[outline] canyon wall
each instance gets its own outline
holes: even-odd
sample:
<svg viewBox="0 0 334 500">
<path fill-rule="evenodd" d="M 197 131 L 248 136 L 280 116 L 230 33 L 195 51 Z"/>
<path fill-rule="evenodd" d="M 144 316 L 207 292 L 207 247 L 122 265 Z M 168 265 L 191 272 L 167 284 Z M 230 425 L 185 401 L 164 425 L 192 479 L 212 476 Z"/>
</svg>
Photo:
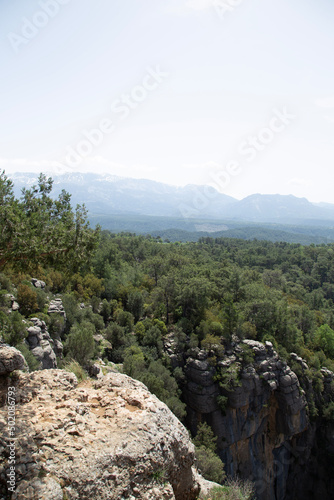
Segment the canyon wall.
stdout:
<svg viewBox="0 0 334 500">
<path fill-rule="evenodd" d="M 196 433 L 198 423 L 204 421 L 211 425 L 218 439 L 217 443 L 220 456 L 224 463 L 227 474 L 232 476 L 236 475 L 254 481 L 258 500 L 290 500 L 315 498 L 315 491 L 321 491 L 322 500 L 333 498 L 334 484 L 326 472 L 327 468 L 320 461 L 333 446 L 333 429 L 329 424 L 325 427 L 310 422 L 306 395 L 296 375 L 285 362 L 280 359 L 270 342 L 262 343 L 246 339 L 243 343 L 237 343 L 218 361 L 206 352 L 194 348 L 184 367 L 187 381 L 184 393 L 188 411 L 188 424 L 192 432 Z M 245 348 L 251 353 L 252 361 L 247 363 L 239 361 Z M 302 370 L 308 370 L 305 361 L 294 355 Z M 226 377 L 226 373 L 230 373 L 230 382 Z M 223 380 L 219 378 L 219 373 L 224 374 Z"/>
</svg>

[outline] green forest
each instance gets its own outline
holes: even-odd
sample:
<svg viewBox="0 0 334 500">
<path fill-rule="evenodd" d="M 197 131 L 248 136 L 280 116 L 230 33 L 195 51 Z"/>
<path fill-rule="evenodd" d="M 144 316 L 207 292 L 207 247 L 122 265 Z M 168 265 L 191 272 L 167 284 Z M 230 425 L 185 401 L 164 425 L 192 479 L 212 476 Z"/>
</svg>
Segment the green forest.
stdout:
<svg viewBox="0 0 334 500">
<path fill-rule="evenodd" d="M 38 368 L 38 363 L 25 344 L 26 329 L 32 316 L 44 320 L 53 339 L 61 339 L 64 346 L 64 357 L 57 360 L 59 366 L 74 369 L 79 377 L 85 377 L 90 365 L 100 358 L 106 367 L 113 367 L 141 381 L 170 408 L 181 421 L 186 422 L 186 406 L 181 393 L 185 379 L 182 365 L 187 353 L 197 347 L 210 351 L 213 367 L 231 343 L 244 339 L 272 342 L 281 358 L 285 359 L 300 379 L 302 387 L 305 374 L 290 354 L 295 353 L 307 361 L 308 369 L 306 376 L 312 379 L 315 396 L 307 400 L 310 419 L 334 419 L 334 401 L 323 399 L 321 369 L 325 367 L 334 372 L 334 244 L 308 245 L 240 239 L 203 237 L 197 242 L 165 242 L 162 238 L 125 233 L 117 234 L 90 228 L 84 206 L 72 209 L 69 194 L 64 192 L 56 200 L 51 197 L 52 181 L 41 174 L 38 185 L 24 191 L 19 199 L 15 198 L 11 182 L 2 171 L 0 178 L 0 324 L 2 341 L 21 350 L 31 370 Z M 204 425 L 197 437 L 197 450 L 207 450 L 206 463 L 212 449 L 214 459 L 214 437 Z M 67 316 L 47 314 L 49 301 L 60 296 Z M 238 381 L 238 372 L 229 377 L 217 369 L 217 374 L 225 388 Z M 19 310 L 8 313 L 11 294 L 19 304 Z M 36 289 L 31 283 L 32 278 L 45 281 L 45 289 Z M 249 362 L 250 354 L 245 347 L 239 357 L 244 364 Z M 207 476 L 219 482 L 221 478 L 209 472 Z M 222 394 L 221 405 L 227 404 Z"/>
</svg>

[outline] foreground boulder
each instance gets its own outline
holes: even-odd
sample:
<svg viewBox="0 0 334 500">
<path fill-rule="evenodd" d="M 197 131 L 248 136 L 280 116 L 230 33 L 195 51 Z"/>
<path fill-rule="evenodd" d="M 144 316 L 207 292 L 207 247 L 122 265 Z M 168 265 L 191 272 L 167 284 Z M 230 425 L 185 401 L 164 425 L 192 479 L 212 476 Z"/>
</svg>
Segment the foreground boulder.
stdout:
<svg viewBox="0 0 334 500">
<path fill-rule="evenodd" d="M 78 385 L 76 378 L 72 373 L 51 369 L 27 374 L 20 372 L 9 384 L 16 387 L 16 436 L 20 436 L 16 443 L 16 490 L 11 499 L 47 500 L 126 499 L 158 500 L 162 499 L 191 500 L 197 498 L 199 487 L 192 470 L 194 462 L 194 448 L 184 427 L 165 405 L 149 392 L 143 384 L 119 373 L 111 373 L 97 381 L 85 381 Z M 6 425 L 6 407 L 2 407 L 0 417 L 0 445 L 3 462 L 0 471 L 0 495 L 6 495 L 6 482 L 9 471 L 8 461 L 10 437 Z"/>
</svg>

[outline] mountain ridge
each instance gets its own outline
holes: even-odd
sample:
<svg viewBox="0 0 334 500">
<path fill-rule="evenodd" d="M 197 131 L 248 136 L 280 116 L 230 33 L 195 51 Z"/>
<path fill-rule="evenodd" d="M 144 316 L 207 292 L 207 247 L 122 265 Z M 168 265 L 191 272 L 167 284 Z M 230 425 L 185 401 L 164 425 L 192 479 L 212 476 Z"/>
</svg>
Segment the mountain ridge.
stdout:
<svg viewBox="0 0 334 500">
<path fill-rule="evenodd" d="M 62 188 L 71 193 L 73 204 L 85 204 L 90 214 L 95 215 L 114 215 L 118 214 L 150 216 L 181 217 L 188 219 L 200 218 L 215 220 L 225 218 L 255 222 L 267 222 L 300 223 L 306 220 L 334 220 L 334 204 L 324 203 L 312 203 L 304 197 L 300 198 L 293 195 L 267 194 L 255 193 L 240 200 L 219 192 L 211 186 L 189 184 L 183 187 L 175 186 L 147 179 L 136 179 L 107 174 L 82 173 L 78 172 L 58 175 L 50 174 L 54 181 L 53 188 L 54 197 L 58 195 Z M 7 175 L 13 180 L 15 192 L 18 196 L 22 188 L 31 186 L 37 182 L 39 176 L 34 173 L 27 173 L 18 172 Z"/>
</svg>

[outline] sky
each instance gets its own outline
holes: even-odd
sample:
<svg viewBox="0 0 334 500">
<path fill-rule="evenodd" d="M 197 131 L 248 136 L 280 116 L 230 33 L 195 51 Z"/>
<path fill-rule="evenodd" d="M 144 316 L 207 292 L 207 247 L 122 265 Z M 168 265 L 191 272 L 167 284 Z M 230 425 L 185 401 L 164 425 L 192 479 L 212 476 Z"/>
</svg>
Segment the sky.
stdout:
<svg viewBox="0 0 334 500">
<path fill-rule="evenodd" d="M 222 192 L 239 199 L 254 193 L 273 194 L 291 194 L 314 201 L 334 203 L 334 68 L 333 59 L 334 37 L 334 2 L 330 0 L 7 0 L 0 0 L 0 59 L 1 63 L 0 168 L 8 173 L 28 171 L 56 174 L 66 172 L 85 172 L 106 173 L 124 177 L 145 178 L 174 185 L 199 184 L 210 185 Z"/>
</svg>

